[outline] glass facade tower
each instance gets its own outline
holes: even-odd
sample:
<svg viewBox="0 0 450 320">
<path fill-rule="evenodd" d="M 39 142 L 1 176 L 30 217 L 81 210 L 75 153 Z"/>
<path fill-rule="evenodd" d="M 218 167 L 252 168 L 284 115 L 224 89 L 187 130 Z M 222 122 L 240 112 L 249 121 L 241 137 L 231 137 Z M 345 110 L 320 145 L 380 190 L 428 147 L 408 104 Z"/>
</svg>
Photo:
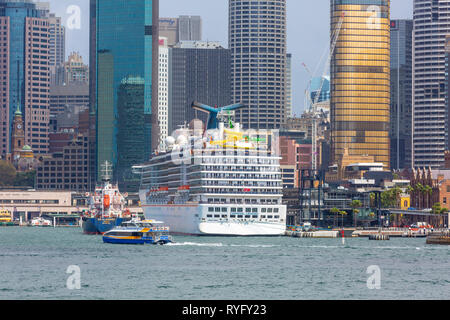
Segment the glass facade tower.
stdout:
<svg viewBox="0 0 450 320">
<path fill-rule="evenodd" d="M 407 168 L 411 168 L 412 154 L 412 55 L 412 44 L 413 20 L 392 20 L 391 23 L 391 125 L 390 129 L 391 143 L 391 168 L 399 170 Z"/>
<path fill-rule="evenodd" d="M 343 22 L 331 63 L 331 98 L 332 154 L 334 162 L 347 150 L 350 155 L 373 156 L 376 162 L 384 163 L 386 169 L 390 169 L 390 141 L 389 137 L 390 115 L 390 0 L 331 0 L 331 28 L 332 34 L 343 17 Z"/>
<path fill-rule="evenodd" d="M 135 129 L 144 133 L 137 138 L 141 147 L 126 151 L 135 154 L 126 156 L 131 159 L 136 159 L 137 163 L 147 161 L 151 155 L 152 147 L 152 133 L 154 120 L 151 114 L 157 114 L 157 105 L 153 101 L 157 101 L 158 49 L 158 27 L 153 25 L 154 20 L 158 25 L 158 0 L 97 0 L 91 2 L 91 8 L 95 8 L 96 12 L 95 17 L 91 14 L 91 19 L 95 21 L 95 35 L 91 33 L 91 46 L 95 44 L 96 68 L 95 91 L 96 138 L 97 160 L 97 180 L 101 179 L 98 174 L 103 163 L 109 160 L 113 165 L 116 179 L 120 179 L 117 172 L 123 172 L 127 168 L 118 168 L 118 151 L 124 149 L 119 145 L 121 141 L 127 141 L 127 137 L 118 137 L 119 133 L 118 127 L 119 123 L 129 123 L 122 117 L 128 117 L 127 112 L 119 112 L 119 94 L 121 90 L 121 86 L 131 78 L 141 78 L 143 82 L 143 93 L 131 101 L 135 106 L 127 105 L 127 109 L 134 111 L 129 116 L 135 117 L 138 109 L 143 120 Z M 130 131 L 121 131 L 122 135 Z M 91 52 L 95 49 L 91 47 Z"/>
</svg>

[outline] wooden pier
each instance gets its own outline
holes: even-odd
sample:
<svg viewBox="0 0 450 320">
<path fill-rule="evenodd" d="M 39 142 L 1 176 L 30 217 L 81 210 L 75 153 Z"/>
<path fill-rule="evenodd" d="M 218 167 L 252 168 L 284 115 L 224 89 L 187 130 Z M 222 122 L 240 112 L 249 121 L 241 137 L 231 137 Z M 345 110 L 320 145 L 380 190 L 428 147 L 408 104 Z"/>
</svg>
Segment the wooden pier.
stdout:
<svg viewBox="0 0 450 320">
<path fill-rule="evenodd" d="M 440 233 L 435 233 L 431 234 L 427 237 L 426 242 L 427 244 L 444 245 L 450 245 L 450 231 L 446 232 Z"/>
<path fill-rule="evenodd" d="M 311 231 L 307 232 L 303 231 L 286 231 L 286 236 L 300 238 L 338 238 L 339 236 L 339 231 L 331 230 L 326 230 L 324 231 Z"/>
</svg>

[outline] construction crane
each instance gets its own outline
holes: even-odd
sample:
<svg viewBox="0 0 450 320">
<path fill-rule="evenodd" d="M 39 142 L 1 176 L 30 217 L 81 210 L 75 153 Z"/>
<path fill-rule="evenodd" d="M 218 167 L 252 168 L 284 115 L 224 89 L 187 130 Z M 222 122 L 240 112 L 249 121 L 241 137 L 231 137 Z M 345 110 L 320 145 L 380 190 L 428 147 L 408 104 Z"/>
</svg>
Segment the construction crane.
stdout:
<svg viewBox="0 0 450 320">
<path fill-rule="evenodd" d="M 332 57 L 334 53 L 344 20 L 345 16 L 345 11 L 341 16 L 339 21 L 332 35 L 331 40 L 330 52 L 327 60 L 321 80 L 320 84 L 319 89 L 312 102 L 310 110 L 312 114 L 312 170 L 314 171 L 318 169 L 318 161 L 317 156 L 318 154 L 317 149 L 318 145 L 317 140 L 318 132 L 318 126 L 317 121 L 320 116 L 317 106 L 323 89 L 325 76 L 327 75 L 331 62 Z M 310 96 L 307 98 L 311 100 Z"/>
</svg>

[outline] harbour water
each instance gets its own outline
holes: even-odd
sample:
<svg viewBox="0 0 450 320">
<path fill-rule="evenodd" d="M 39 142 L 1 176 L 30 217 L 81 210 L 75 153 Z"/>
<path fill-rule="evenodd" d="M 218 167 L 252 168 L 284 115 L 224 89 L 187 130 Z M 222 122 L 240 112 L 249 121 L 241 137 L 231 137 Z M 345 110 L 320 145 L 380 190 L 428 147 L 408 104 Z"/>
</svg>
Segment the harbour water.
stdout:
<svg viewBox="0 0 450 320">
<path fill-rule="evenodd" d="M 176 244 L 164 246 L 130 246 L 103 244 L 101 236 L 85 236 L 79 228 L 29 228 L 12 227 L 0 229 L 0 299 L 31 300 L 39 299 L 58 300 L 97 300 L 108 299 L 131 300 L 272 300 L 385 299 L 389 300 L 404 299 L 450 299 L 450 246 L 425 245 L 425 239 L 394 238 L 384 242 L 370 241 L 366 238 L 356 238 L 346 239 L 346 244 L 342 245 L 341 239 L 302 239 L 286 237 L 263 238 L 175 237 Z M 378 266 L 380 273 L 379 281 L 380 289 L 369 289 L 368 280 L 374 274 L 366 272 L 370 266 Z M 78 267 L 80 289 L 68 285 Z"/>
</svg>

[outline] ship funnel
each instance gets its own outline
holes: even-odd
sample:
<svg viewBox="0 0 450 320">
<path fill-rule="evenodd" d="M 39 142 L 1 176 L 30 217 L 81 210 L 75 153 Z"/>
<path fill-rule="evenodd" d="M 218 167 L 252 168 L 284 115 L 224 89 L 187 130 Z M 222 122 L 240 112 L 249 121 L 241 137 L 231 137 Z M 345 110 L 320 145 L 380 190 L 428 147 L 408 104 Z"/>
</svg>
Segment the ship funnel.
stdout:
<svg viewBox="0 0 450 320">
<path fill-rule="evenodd" d="M 207 126 L 207 130 L 216 129 L 218 128 L 218 123 L 220 123 L 217 119 L 219 115 L 239 109 L 243 107 L 245 107 L 244 106 L 240 104 L 236 104 L 218 108 L 216 108 L 202 104 L 197 102 L 193 102 L 192 107 L 196 110 L 197 110 L 208 113 L 209 115 Z"/>
</svg>

